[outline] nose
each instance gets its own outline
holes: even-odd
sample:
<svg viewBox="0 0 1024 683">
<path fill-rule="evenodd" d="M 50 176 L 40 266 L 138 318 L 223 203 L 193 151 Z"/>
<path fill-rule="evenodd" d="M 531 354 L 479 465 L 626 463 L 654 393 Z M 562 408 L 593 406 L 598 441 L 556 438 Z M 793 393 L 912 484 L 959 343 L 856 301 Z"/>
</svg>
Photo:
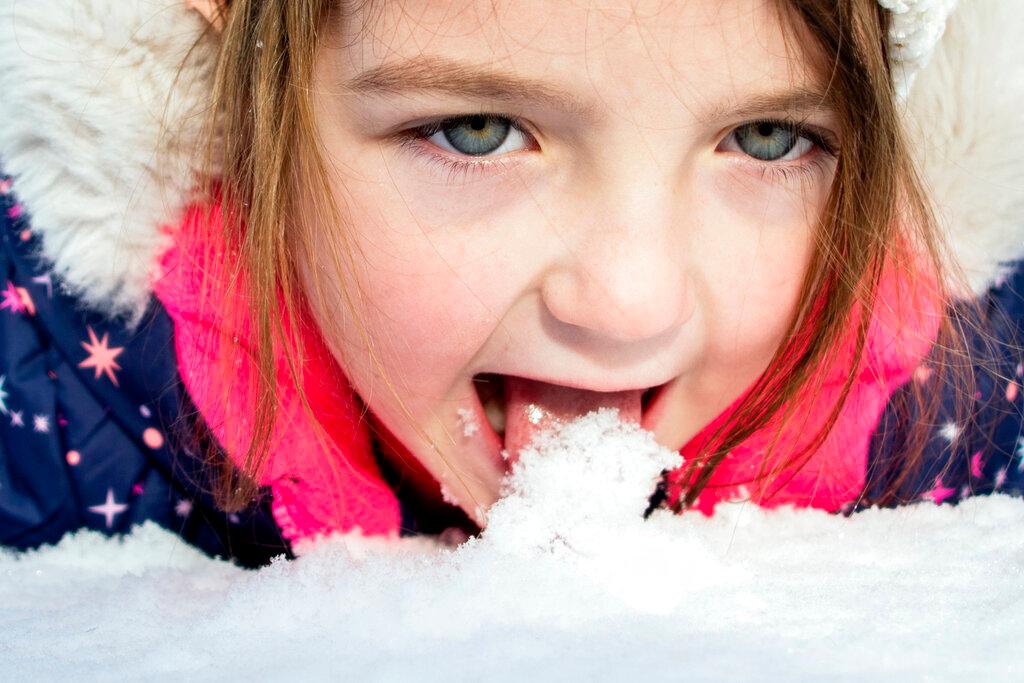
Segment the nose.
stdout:
<svg viewBox="0 0 1024 683">
<path fill-rule="evenodd" d="M 635 176 L 627 183 L 620 177 L 616 192 L 604 187 L 583 195 L 585 202 L 574 206 L 575 211 L 562 222 L 559 232 L 565 246 L 562 259 L 548 270 L 542 283 L 542 298 L 549 312 L 558 320 L 604 338 L 620 342 L 636 342 L 666 334 L 683 325 L 693 312 L 693 292 L 688 283 L 685 253 L 686 231 L 679 223 L 678 198 L 664 178 L 645 183 L 643 177 Z"/>
</svg>

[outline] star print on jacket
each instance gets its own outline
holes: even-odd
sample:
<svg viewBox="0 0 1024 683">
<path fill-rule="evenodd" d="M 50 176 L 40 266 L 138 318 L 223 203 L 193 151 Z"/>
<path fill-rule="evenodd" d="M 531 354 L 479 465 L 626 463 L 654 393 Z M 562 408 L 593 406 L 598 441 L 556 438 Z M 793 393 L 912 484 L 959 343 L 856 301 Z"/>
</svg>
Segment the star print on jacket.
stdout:
<svg viewBox="0 0 1024 683">
<path fill-rule="evenodd" d="M 33 431 L 40 433 L 48 433 L 50 430 L 50 422 L 48 416 L 38 414 L 33 416 Z"/>
<path fill-rule="evenodd" d="M 102 339 L 98 339 L 91 326 L 86 327 L 90 338 L 89 342 L 84 341 L 80 343 L 89 353 L 88 357 L 79 363 L 79 367 L 95 369 L 95 379 L 100 379 L 101 375 L 105 374 L 115 386 L 119 386 L 115 371 L 120 370 L 121 366 L 114 360 L 123 352 L 123 347 L 109 347 L 109 332 L 104 332 Z"/>
<path fill-rule="evenodd" d="M 116 502 L 114 496 L 113 490 L 108 487 L 105 503 L 91 506 L 87 509 L 91 512 L 105 516 L 106 528 L 108 529 L 112 528 L 114 517 L 128 509 L 128 505 Z"/>
<path fill-rule="evenodd" d="M 28 310 L 18 289 L 12 281 L 8 281 L 6 289 L 1 292 L 2 300 L 0 300 L 0 310 L 9 309 L 11 314 L 18 314 Z"/>
<path fill-rule="evenodd" d="M 163 307 L 156 303 L 134 329 L 86 308 L 57 281 L 50 264 L 41 258 L 41 237 L 30 226 L 31 215 L 16 202 L 13 184 L 0 174 L 0 545 L 27 548 L 58 541 L 66 532 L 83 527 L 110 534 L 125 532 L 145 520 L 160 524 L 207 553 L 232 558 L 247 566 L 258 566 L 291 549 L 274 523 L 266 490 L 252 506 L 229 515 L 216 508 L 209 480 L 203 469 L 206 458 L 216 455 L 184 437 L 195 433 L 196 412 L 183 392 L 175 361 L 173 327 Z"/>
</svg>

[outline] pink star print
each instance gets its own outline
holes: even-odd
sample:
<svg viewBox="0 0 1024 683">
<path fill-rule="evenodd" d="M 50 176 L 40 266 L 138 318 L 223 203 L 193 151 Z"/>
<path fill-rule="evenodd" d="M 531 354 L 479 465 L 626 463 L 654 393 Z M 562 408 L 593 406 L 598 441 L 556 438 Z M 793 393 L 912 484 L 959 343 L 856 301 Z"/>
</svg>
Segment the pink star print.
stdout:
<svg viewBox="0 0 1024 683">
<path fill-rule="evenodd" d="M 37 414 L 33 416 L 33 431 L 39 433 L 49 433 L 50 429 L 50 425 L 49 418 L 45 415 Z"/>
<path fill-rule="evenodd" d="M 998 470 L 995 476 L 994 481 L 994 489 L 998 490 L 1002 487 L 1005 482 L 1007 475 L 1007 468 L 1003 468 Z"/>
<path fill-rule="evenodd" d="M 12 281 L 7 281 L 7 288 L 0 293 L 2 296 L 2 301 L 0 301 L 0 310 L 9 308 L 12 314 L 22 313 L 27 309 L 18 287 L 17 289 Z"/>
<path fill-rule="evenodd" d="M 102 374 L 106 375 L 114 385 L 118 387 L 118 381 L 114 372 L 121 369 L 120 365 L 115 361 L 116 357 L 122 353 L 124 347 L 109 347 L 109 333 L 105 332 L 102 339 L 98 339 L 91 326 L 87 326 L 87 330 L 90 337 L 90 342 L 80 342 L 89 353 L 88 357 L 79 363 L 78 367 L 92 367 L 95 371 L 95 379 L 99 379 Z"/>
<path fill-rule="evenodd" d="M 940 477 L 935 477 L 935 484 L 933 489 L 925 493 L 925 497 L 929 497 L 937 504 L 939 504 L 954 494 L 956 489 L 944 487 Z"/>
<path fill-rule="evenodd" d="M 981 462 L 982 452 L 978 451 L 971 457 L 970 466 L 971 476 L 975 478 L 981 478 L 983 474 Z"/>
<path fill-rule="evenodd" d="M 107 530 L 112 527 L 114 517 L 123 512 L 129 507 L 125 504 L 116 502 L 112 490 L 108 488 L 106 500 L 103 504 L 99 505 L 90 506 L 88 510 L 97 514 L 102 514 L 105 518 Z"/>
<path fill-rule="evenodd" d="M 33 299 L 27 289 L 23 287 L 17 287 L 16 289 L 20 296 L 22 301 L 22 303 L 28 313 L 33 316 L 36 314 L 36 310 Z"/>
<path fill-rule="evenodd" d="M 191 513 L 193 505 L 192 501 L 185 499 L 180 499 L 175 506 L 175 511 L 178 516 L 187 517 Z"/>
</svg>

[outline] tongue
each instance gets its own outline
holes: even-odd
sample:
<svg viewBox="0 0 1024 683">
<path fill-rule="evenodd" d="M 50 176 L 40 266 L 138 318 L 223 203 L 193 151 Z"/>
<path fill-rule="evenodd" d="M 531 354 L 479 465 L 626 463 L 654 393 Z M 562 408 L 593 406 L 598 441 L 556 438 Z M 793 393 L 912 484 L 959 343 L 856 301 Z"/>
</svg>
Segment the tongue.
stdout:
<svg viewBox="0 0 1024 683">
<path fill-rule="evenodd" d="M 514 462 L 518 459 L 519 451 L 529 443 L 537 432 L 562 422 L 566 422 L 600 408 L 618 408 L 620 420 L 641 423 L 641 401 L 644 390 L 639 389 L 616 392 L 598 392 L 572 388 L 509 376 L 504 377 L 506 407 L 505 448 Z"/>
</svg>

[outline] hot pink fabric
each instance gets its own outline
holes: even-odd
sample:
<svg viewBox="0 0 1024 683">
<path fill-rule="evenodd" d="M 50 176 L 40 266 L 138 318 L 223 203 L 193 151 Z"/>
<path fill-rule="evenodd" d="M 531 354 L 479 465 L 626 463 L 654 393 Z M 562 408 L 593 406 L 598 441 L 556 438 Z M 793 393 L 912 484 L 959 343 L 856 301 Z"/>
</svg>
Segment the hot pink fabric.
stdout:
<svg viewBox="0 0 1024 683">
<path fill-rule="evenodd" d="M 910 380 L 934 342 L 939 327 L 941 307 L 930 283 L 925 277 L 915 283 L 904 282 L 890 269 L 883 277 L 868 334 L 864 358 L 838 419 L 824 442 L 800 468 L 785 467 L 786 459 L 810 443 L 826 422 L 848 376 L 852 362 L 837 362 L 831 370 L 815 400 L 802 402 L 788 428 L 779 437 L 770 462 L 765 459 L 776 430 L 763 429 L 732 450 L 716 470 L 694 506 L 708 515 L 721 501 L 753 501 L 767 508 L 786 504 L 837 511 L 856 500 L 865 483 L 869 443 L 883 411 L 894 391 Z M 685 459 L 692 459 L 730 415 L 735 403 L 680 450 Z M 853 329 L 839 347 L 839 358 L 852 358 L 856 333 Z M 758 477 L 764 468 L 770 471 L 773 464 L 783 465 L 781 477 Z M 681 481 L 669 488 L 669 501 L 679 499 Z"/>
<path fill-rule="evenodd" d="M 308 355 L 301 372 L 310 406 L 327 430 L 326 440 L 318 439 L 312 419 L 303 410 L 282 356 L 278 360 L 280 410 L 266 466 L 252 475 L 273 490 L 273 513 L 285 536 L 295 542 L 333 531 L 361 530 L 364 534 L 396 535 L 400 521 L 398 501 L 378 470 L 358 400 L 312 324 L 303 318 L 300 333 Z M 937 309 L 924 298 L 907 296 L 908 288 L 891 275 L 883 282 L 879 310 L 871 327 L 866 360 L 836 426 L 824 444 L 804 466 L 768 483 L 757 481 L 772 434 L 756 434 L 726 457 L 696 504 L 707 515 L 722 501 L 750 500 L 767 507 L 790 504 L 836 511 L 855 499 L 864 484 L 869 439 L 891 394 L 909 379 L 934 340 L 938 322 Z M 248 377 L 251 340 L 247 319 L 230 322 L 229 310 L 243 311 L 244 290 L 228 282 L 222 264 L 233 263 L 220 245 L 220 213 L 193 209 L 173 232 L 174 244 L 164 255 L 154 289 L 173 320 L 179 369 L 189 394 L 222 445 L 244 471 L 253 472 L 244 460 L 244 447 L 251 433 L 253 402 Z M 802 407 L 803 427 L 782 435 L 777 453 L 792 452 L 822 424 L 848 370 L 838 366 L 818 402 Z M 731 407 L 681 450 L 684 457 L 691 456 L 729 414 Z M 670 500 L 679 493 L 670 489 Z"/>
<path fill-rule="evenodd" d="M 304 410 L 282 354 L 277 363 L 279 406 L 277 423 L 271 441 L 269 462 L 257 473 L 244 462 L 245 446 L 249 443 L 254 415 L 253 388 L 250 384 L 252 332 L 244 316 L 232 320 L 231 311 L 243 312 L 245 293 L 240 283 L 232 284 L 223 269 L 225 263 L 236 263 L 221 247 L 219 212 L 214 208 L 207 223 L 205 212 L 194 207 L 174 233 L 174 245 L 163 255 L 154 289 L 174 323 L 178 368 L 190 396 L 226 452 L 261 485 L 270 485 L 273 495 L 272 511 L 286 538 L 296 541 L 335 531 L 347 532 L 358 529 L 368 535 L 397 535 L 400 523 L 399 502 L 383 478 L 372 452 L 367 424 L 350 386 L 312 325 L 302 322 L 300 331 L 289 330 L 289 335 L 301 335 L 306 356 L 300 372 L 311 411 L 317 415 L 327 434 L 321 439 L 309 414 Z"/>
</svg>

